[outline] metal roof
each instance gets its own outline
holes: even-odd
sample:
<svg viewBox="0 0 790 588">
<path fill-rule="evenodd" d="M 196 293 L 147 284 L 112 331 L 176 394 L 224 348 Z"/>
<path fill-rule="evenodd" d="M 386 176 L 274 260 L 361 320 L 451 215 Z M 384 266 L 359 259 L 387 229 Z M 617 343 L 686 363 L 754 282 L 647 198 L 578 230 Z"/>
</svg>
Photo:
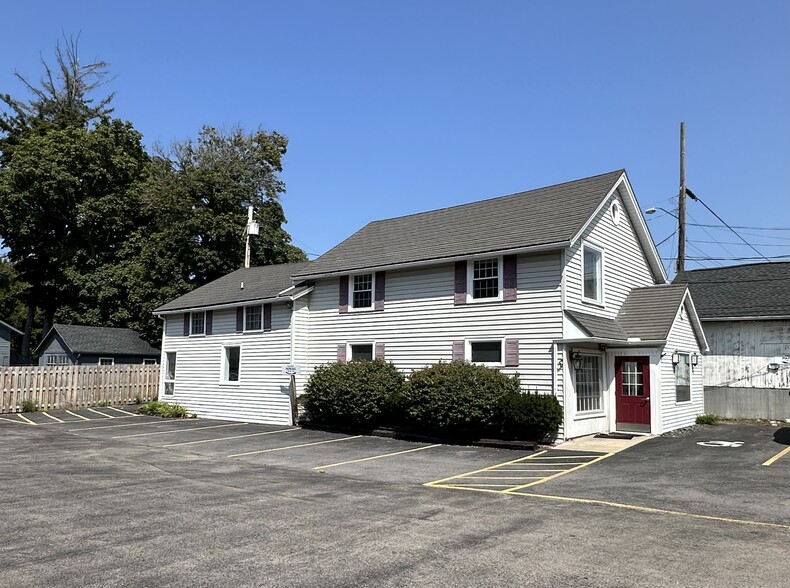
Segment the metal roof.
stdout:
<svg viewBox="0 0 790 588">
<path fill-rule="evenodd" d="M 682 271 L 674 278 L 673 283 L 686 283 L 693 296 L 700 318 L 705 319 L 730 318 L 735 319 L 790 318 L 790 262 L 775 262 L 771 263 L 747 264 L 717 268 Z"/>
<path fill-rule="evenodd" d="M 236 304 L 279 298 L 282 293 L 292 287 L 291 276 L 304 268 L 309 262 L 272 265 L 239 269 L 213 281 L 157 308 L 153 313 L 163 313 L 196 308 Z M 300 290 L 292 290 L 282 296 L 295 296 Z"/>
</svg>

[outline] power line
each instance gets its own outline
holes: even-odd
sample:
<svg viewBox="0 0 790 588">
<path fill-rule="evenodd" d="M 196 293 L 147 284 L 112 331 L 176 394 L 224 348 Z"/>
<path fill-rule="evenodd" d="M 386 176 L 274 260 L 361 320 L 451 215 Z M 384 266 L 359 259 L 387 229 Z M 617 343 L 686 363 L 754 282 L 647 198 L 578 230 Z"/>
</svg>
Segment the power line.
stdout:
<svg viewBox="0 0 790 588">
<path fill-rule="evenodd" d="M 657 248 L 664 243 L 677 234 L 677 230 L 675 230 L 666 238 L 664 239 L 660 242 L 656 244 L 656 248 Z"/>
<path fill-rule="evenodd" d="M 729 229 L 735 228 L 742 229 L 756 230 L 769 231 L 790 231 L 790 227 L 766 227 L 750 226 L 728 225 L 722 221 L 723 225 L 709 224 L 696 224 L 693 226 L 709 227 L 718 228 L 725 227 Z M 701 202 L 698 197 L 692 198 Z M 689 224 L 695 224 L 693 223 L 686 223 Z M 691 192 L 688 189 L 687 192 Z"/>
<path fill-rule="evenodd" d="M 771 256 L 770 259 L 764 256 L 758 257 L 687 257 L 688 260 L 717 261 L 740 261 L 761 260 L 765 260 L 771 263 L 771 259 L 790 259 L 790 255 L 779 255 L 777 256 Z M 663 260 L 671 260 L 675 258 L 662 257 Z"/>
<path fill-rule="evenodd" d="M 709 244 L 730 245 L 743 246 L 743 243 L 735 242 L 721 242 L 714 240 L 710 241 L 702 240 L 688 240 L 688 242 L 694 243 Z M 760 247 L 789 247 L 785 244 L 771 243 L 756 243 L 753 245 Z"/>
<path fill-rule="evenodd" d="M 770 262 L 769 258 L 765 256 L 758 250 L 741 236 L 738 232 L 729 225 L 716 213 L 703 201 L 696 196 L 692 191 L 686 188 L 686 193 L 694 200 L 699 202 L 712 214 L 723 224 L 729 228 L 737 237 L 745 243 L 753 250 L 765 260 Z M 789 257 L 787 256 L 781 256 L 784 257 Z"/>
<path fill-rule="evenodd" d="M 713 236 L 705 227 L 701 227 L 703 232 L 716 242 L 726 253 L 734 257 L 736 254 L 729 250 L 721 243 L 717 241 L 715 236 Z M 688 215 L 692 220 L 697 221 L 691 214 L 687 212 Z"/>
<path fill-rule="evenodd" d="M 689 248 L 694 250 L 702 256 L 707 256 L 707 254 L 694 245 L 687 241 L 687 244 Z M 722 264 L 717 260 L 711 258 L 711 261 L 714 261 L 718 266 L 722 266 L 724 264 Z M 692 258 L 687 258 L 690 259 L 694 259 Z"/>
</svg>

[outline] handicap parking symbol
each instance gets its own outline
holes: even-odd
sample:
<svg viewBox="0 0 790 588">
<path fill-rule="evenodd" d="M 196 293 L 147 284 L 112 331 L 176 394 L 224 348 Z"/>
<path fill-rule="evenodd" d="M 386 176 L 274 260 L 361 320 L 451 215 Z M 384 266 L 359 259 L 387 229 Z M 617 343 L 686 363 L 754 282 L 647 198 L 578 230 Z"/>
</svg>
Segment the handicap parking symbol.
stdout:
<svg viewBox="0 0 790 588">
<path fill-rule="evenodd" d="M 705 441 L 696 443 L 701 446 L 712 447 L 731 447 L 735 448 L 740 447 L 745 443 L 741 441 L 728 441 L 712 440 L 710 441 Z"/>
</svg>

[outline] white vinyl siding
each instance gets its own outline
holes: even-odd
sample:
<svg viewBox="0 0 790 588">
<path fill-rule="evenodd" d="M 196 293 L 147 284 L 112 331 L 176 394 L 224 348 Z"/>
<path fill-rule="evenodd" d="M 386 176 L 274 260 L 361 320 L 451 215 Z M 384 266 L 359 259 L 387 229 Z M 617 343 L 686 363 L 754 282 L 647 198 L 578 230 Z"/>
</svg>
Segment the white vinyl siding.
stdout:
<svg viewBox="0 0 790 588">
<path fill-rule="evenodd" d="M 336 361 L 338 345 L 358 341 L 377 341 L 386 345 L 386 358 L 406 373 L 440 361 L 452 361 L 453 341 L 519 339 L 519 367 L 500 367 L 505 374 L 520 373 L 523 389 L 552 394 L 553 378 L 552 341 L 562 337 L 562 321 L 560 285 L 561 273 L 560 252 L 532 256 L 520 255 L 517 260 L 518 296 L 516 301 L 505 304 L 471 304 L 456 306 L 454 302 L 454 263 L 404 270 L 387 272 L 386 312 L 337 314 L 338 280 L 318 280 L 310 297 L 310 363 L 316 365 Z M 556 389 L 557 395 L 561 398 L 561 389 Z"/>
<path fill-rule="evenodd" d="M 183 325 L 178 316 L 172 316 L 166 320 L 162 346 L 164 362 L 166 352 L 178 352 L 176 400 L 190 412 L 202 417 L 271 424 L 291 424 L 290 397 L 290 378 L 281 372 L 282 365 L 291 363 L 290 309 L 284 304 L 274 304 L 272 308 L 272 332 L 236 333 L 236 308 L 214 310 L 212 335 L 203 337 L 183 337 Z M 232 386 L 222 382 L 224 347 L 242 347 L 239 369 L 241 379 Z"/>
<path fill-rule="evenodd" d="M 660 361 L 661 383 L 660 394 L 656 391 L 651 392 L 652 400 L 661 402 L 661 432 L 666 431 L 694 424 L 696 416 L 704 412 L 704 396 L 702 378 L 703 366 L 705 358 L 700 356 L 698 366 L 689 366 L 690 372 L 690 401 L 682 402 L 677 401 L 675 369 L 672 362 L 672 354 L 678 352 L 691 354 L 695 353 L 699 354 L 699 347 L 687 311 L 682 318 L 679 313 L 669 334 L 667 343 L 663 350 L 664 354 Z"/>
<path fill-rule="evenodd" d="M 566 251 L 565 286 L 565 305 L 568 309 L 612 318 L 616 316 L 623 302 L 632 288 L 654 285 L 654 280 L 637 237 L 617 190 L 614 195 L 622 211 L 620 220 L 616 225 L 612 220 L 610 203 L 602 208 L 575 244 Z M 604 251 L 603 268 L 603 307 L 600 303 L 584 301 L 583 284 L 583 247 L 585 243 Z"/>
</svg>

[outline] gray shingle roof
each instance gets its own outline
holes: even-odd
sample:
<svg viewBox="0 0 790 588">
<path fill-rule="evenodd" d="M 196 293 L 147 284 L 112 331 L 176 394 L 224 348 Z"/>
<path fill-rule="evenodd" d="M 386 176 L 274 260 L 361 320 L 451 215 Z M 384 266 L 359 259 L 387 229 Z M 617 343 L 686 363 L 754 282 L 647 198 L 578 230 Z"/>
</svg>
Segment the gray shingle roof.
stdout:
<svg viewBox="0 0 790 588">
<path fill-rule="evenodd" d="M 625 171 L 619 170 L 601 175 L 529 191 L 472 203 L 370 223 L 301 270 L 296 276 L 316 276 L 362 269 L 507 250 L 569 241 L 577 234 Z"/>
<path fill-rule="evenodd" d="M 622 340 L 625 341 L 629 336 L 619 325 L 616 320 L 583 313 L 576 311 L 567 310 L 566 312 L 592 337 L 604 339 Z"/>
<path fill-rule="evenodd" d="M 74 325 L 56 324 L 52 327 L 61 337 L 71 350 L 76 353 L 87 354 L 96 354 L 142 356 L 159 356 L 159 351 L 141 338 L 138 333 L 131 329 Z"/>
<path fill-rule="evenodd" d="M 756 317 L 790 317 L 790 262 L 749 264 L 718 268 L 683 271 L 674 278 L 673 283 L 687 283 L 701 319 Z"/>
<path fill-rule="evenodd" d="M 632 289 L 621 307 L 617 317 L 617 323 L 625 330 L 629 337 L 634 337 L 644 340 L 666 340 L 669 332 L 686 291 L 686 285 L 659 285 L 648 287 Z"/>
<path fill-rule="evenodd" d="M 275 298 L 278 294 L 292 285 L 291 277 L 311 262 L 297 263 L 272 265 L 239 269 L 190 292 L 157 308 L 154 312 L 164 312 L 209 306 L 239 303 Z M 245 288 L 239 288 L 242 281 Z"/>
</svg>

